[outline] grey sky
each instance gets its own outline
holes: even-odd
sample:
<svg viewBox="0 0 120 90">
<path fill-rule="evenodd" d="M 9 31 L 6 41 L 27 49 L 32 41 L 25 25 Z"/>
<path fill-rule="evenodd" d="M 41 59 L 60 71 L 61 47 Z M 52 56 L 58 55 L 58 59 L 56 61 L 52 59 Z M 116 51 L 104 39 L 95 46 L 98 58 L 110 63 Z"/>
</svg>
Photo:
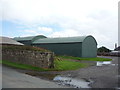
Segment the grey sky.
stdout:
<svg viewBox="0 0 120 90">
<path fill-rule="evenodd" d="M 20 36 L 36 35 L 39 34 L 43 34 L 49 37 L 68 37 L 72 36 L 89 35 L 93 35 L 96 39 L 98 43 L 98 47 L 103 46 L 105 46 L 111 49 L 114 49 L 114 44 L 119 42 L 118 41 L 118 1 L 120 0 L 2 0 L 0 1 L 2 8 L 0 10 L 3 14 L 2 19 L 2 21 L 6 21 L 13 22 L 20 25 L 25 28 L 20 31 L 24 33 Z M 15 31 L 19 33 L 18 29 Z"/>
</svg>

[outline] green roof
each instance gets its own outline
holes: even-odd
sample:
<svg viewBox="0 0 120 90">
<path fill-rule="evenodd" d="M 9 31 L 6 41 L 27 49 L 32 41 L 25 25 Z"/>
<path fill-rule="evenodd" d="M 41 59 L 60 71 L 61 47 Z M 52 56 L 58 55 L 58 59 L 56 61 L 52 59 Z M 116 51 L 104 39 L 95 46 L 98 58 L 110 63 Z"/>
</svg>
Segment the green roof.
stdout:
<svg viewBox="0 0 120 90">
<path fill-rule="evenodd" d="M 39 39 L 34 41 L 33 44 L 46 43 L 68 43 L 79 42 L 83 42 L 85 38 L 89 37 L 93 37 L 89 35 L 90 36 L 81 36 L 75 37 L 71 37 L 57 38 L 49 38 Z"/>
<path fill-rule="evenodd" d="M 43 38 L 48 38 L 46 36 L 40 35 L 36 35 L 38 36 L 34 36 L 22 37 L 17 37 L 13 38 L 14 40 L 19 41 L 28 41 L 28 40 L 32 41 Z"/>
</svg>

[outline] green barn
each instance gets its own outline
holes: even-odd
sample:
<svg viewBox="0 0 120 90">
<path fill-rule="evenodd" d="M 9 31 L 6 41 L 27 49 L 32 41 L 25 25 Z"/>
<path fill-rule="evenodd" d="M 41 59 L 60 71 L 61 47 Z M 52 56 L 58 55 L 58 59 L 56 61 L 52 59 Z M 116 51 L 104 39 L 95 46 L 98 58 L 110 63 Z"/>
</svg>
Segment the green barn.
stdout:
<svg viewBox="0 0 120 90">
<path fill-rule="evenodd" d="M 53 51 L 55 54 L 60 55 L 66 55 L 80 57 L 96 57 L 97 55 L 97 43 L 94 37 L 90 35 L 88 36 L 71 37 L 57 38 L 48 38 L 38 39 L 32 42 L 32 45 L 35 46 L 40 47 Z"/>
<path fill-rule="evenodd" d="M 26 45 L 30 45 L 31 47 L 32 42 L 34 42 L 36 40 L 46 38 L 48 37 L 41 35 L 36 35 L 38 36 L 34 36 L 22 37 L 18 37 L 12 38 L 15 40 Z"/>
</svg>

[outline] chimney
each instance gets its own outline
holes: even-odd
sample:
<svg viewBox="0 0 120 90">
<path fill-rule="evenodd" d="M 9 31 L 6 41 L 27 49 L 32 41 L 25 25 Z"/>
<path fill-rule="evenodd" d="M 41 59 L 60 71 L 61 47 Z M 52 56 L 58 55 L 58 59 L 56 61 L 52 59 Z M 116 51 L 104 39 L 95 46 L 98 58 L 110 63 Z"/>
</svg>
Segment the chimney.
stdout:
<svg viewBox="0 0 120 90">
<path fill-rule="evenodd" d="M 115 50 L 117 47 L 117 43 L 115 43 Z"/>
</svg>

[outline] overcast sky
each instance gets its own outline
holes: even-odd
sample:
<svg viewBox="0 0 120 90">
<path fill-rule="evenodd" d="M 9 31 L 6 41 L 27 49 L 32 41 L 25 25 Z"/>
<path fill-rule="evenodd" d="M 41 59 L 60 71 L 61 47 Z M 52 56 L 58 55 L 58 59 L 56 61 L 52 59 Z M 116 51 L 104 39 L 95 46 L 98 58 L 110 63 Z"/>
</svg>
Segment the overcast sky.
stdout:
<svg viewBox="0 0 120 90">
<path fill-rule="evenodd" d="M 98 45 L 98 47 L 103 46 L 105 46 L 110 49 L 114 49 L 114 44 L 119 42 L 118 41 L 118 1 L 120 0 L 1 0 L 0 3 L 0 11 L 2 19 L 0 18 L 2 22 L 2 36 L 12 37 L 40 35 L 44 35 L 48 37 L 68 37 L 77 36 L 90 35 L 94 36 L 97 41 Z"/>
</svg>

